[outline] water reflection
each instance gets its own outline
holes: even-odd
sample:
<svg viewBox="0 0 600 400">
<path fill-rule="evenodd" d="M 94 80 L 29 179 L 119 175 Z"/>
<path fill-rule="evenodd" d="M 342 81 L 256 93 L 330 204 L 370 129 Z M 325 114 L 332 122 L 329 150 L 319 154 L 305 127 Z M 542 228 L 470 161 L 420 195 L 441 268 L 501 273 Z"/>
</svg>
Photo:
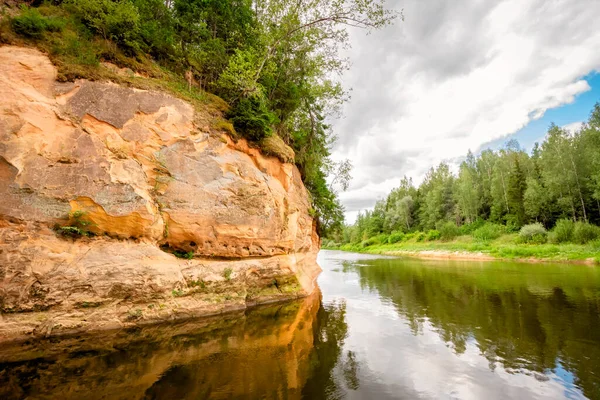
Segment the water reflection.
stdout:
<svg viewBox="0 0 600 400">
<path fill-rule="evenodd" d="M 347 320 L 350 327 L 344 350 L 356 353 L 360 388 L 354 393 L 348 392 L 347 397 L 366 397 L 374 394 L 378 397 L 411 398 L 568 398 L 600 398 L 600 274 L 597 268 L 568 265 L 421 261 L 406 259 L 376 259 L 339 253 L 324 252 L 320 261 L 326 271 L 321 284 L 326 303 L 328 296 L 348 298 Z"/>
<path fill-rule="evenodd" d="M 310 374 L 314 337 L 318 330 L 315 326 L 318 311 L 326 318 L 328 313 L 320 308 L 320 292 L 309 298 L 300 301 L 259 308 L 246 313 L 231 314 L 210 319 L 124 331 L 108 332 L 90 336 L 47 340 L 0 347 L 0 398 L 73 399 L 158 399 L 300 398 L 301 392 Z"/>
<path fill-rule="evenodd" d="M 318 281 L 322 292 L 306 299 L 203 320 L 68 338 L 0 346 L 0 399 L 26 398 L 53 399 L 232 399 L 374 399 L 459 398 L 464 399 L 585 398 L 600 399 L 600 269 L 569 265 L 421 261 L 376 257 L 337 252 L 322 252 L 318 258 L 324 270 Z"/>
</svg>

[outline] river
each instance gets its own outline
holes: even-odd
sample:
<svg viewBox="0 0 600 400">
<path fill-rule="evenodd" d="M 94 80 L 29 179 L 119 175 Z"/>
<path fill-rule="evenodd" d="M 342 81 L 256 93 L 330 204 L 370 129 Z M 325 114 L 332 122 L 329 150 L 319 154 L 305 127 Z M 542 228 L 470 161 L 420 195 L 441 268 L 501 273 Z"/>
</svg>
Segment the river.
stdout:
<svg viewBox="0 0 600 400">
<path fill-rule="evenodd" d="M 0 399 L 230 399 L 532 399 L 600 399 L 600 269 L 596 267 L 545 263 L 529 264 L 506 262 L 442 261 L 381 257 L 322 250 L 318 259 L 323 271 L 318 280 L 320 292 L 299 301 L 267 306 L 213 318 L 73 337 L 46 339 L 0 346 Z"/>
</svg>

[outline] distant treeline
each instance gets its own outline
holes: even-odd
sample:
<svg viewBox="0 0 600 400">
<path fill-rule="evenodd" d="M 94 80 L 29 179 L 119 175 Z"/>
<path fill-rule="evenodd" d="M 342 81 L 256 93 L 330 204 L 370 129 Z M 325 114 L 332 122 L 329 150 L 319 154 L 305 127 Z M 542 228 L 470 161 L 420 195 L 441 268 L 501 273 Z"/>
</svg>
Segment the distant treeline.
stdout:
<svg viewBox="0 0 600 400">
<path fill-rule="evenodd" d="M 385 200 L 377 201 L 373 210 L 360 213 L 355 223 L 346 227 L 331 238 L 335 243 L 358 243 L 382 234 L 435 231 L 444 232 L 455 229 L 456 234 L 470 232 L 487 223 L 502 224 L 507 232 L 520 230 L 526 224 L 537 223 L 538 228 L 553 228 L 560 219 L 578 222 L 577 226 L 600 225 L 600 104 L 596 104 L 587 122 L 577 131 L 573 133 L 552 124 L 543 143 L 535 144 L 530 155 L 512 139 L 499 151 L 486 150 L 476 157 L 470 152 L 461 164 L 457 175 L 453 174 L 446 162 L 430 169 L 422 183 L 417 187 L 413 186 L 412 178 L 403 177 L 398 188 L 392 190 Z M 594 227 L 590 227 L 595 232 L 599 231 Z"/>
</svg>

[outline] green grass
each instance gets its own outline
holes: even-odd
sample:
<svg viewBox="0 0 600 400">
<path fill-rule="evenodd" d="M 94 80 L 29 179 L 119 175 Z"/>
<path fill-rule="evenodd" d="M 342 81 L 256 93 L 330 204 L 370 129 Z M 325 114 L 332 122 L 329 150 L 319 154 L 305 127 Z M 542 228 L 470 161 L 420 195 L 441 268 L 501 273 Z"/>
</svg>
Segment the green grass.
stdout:
<svg viewBox="0 0 600 400">
<path fill-rule="evenodd" d="M 456 252 L 479 253 L 501 259 L 529 259 L 564 262 L 569 261 L 580 261 L 592 259 L 600 265 L 600 241 L 595 241 L 584 245 L 563 243 L 564 244 L 518 244 L 518 234 L 505 234 L 496 239 L 488 241 L 478 241 L 467 235 L 460 236 L 449 242 L 435 241 L 418 241 L 414 238 L 393 244 L 374 244 L 364 247 L 362 243 L 352 244 L 347 244 L 337 247 L 324 247 L 324 248 L 375 254 L 410 253 L 416 253 L 424 251 L 435 251 Z"/>
<path fill-rule="evenodd" d="M 190 88 L 184 77 L 158 64 L 144 54 L 127 55 L 114 43 L 94 35 L 73 16 L 59 6 L 46 4 L 34 9 L 24 9 L 13 18 L 0 16 L 0 44 L 7 44 L 19 46 L 34 47 L 47 54 L 58 71 L 57 79 L 64 82 L 79 79 L 86 79 L 94 81 L 111 81 L 127 86 L 148 90 L 159 90 L 164 91 L 189 102 L 198 110 L 203 110 L 216 117 L 228 109 L 227 103 L 219 97 L 194 87 Z M 101 65 L 103 61 L 110 62 L 121 68 L 127 68 L 141 75 L 117 73 Z M 14 22 L 23 21 L 20 25 Z"/>
</svg>

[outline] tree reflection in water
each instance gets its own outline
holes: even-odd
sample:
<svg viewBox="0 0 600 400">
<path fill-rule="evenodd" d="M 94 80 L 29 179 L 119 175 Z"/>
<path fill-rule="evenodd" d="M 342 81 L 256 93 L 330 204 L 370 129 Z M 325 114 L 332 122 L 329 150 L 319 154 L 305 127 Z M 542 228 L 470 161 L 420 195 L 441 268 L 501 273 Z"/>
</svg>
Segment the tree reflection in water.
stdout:
<svg viewBox="0 0 600 400">
<path fill-rule="evenodd" d="M 590 399 L 600 398 L 600 272 L 593 268 L 568 265 L 550 265 L 526 266 L 510 263 L 492 263 L 476 265 L 461 263 L 428 263 L 405 260 L 399 266 L 397 258 L 362 261 L 354 270 L 359 276 L 362 289 L 376 290 L 381 297 L 391 302 L 402 317 L 406 319 L 415 336 L 420 332 L 425 321 L 433 326 L 443 340 L 459 355 L 465 351 L 468 341 L 475 341 L 481 354 L 487 358 L 491 371 L 501 364 L 509 372 L 538 372 L 534 376 L 540 380 L 549 379 L 543 374 L 551 371 L 559 374 L 565 370 L 574 375 L 575 382 Z"/>
<path fill-rule="evenodd" d="M 348 326 L 346 322 L 346 303 L 342 300 L 323 305 L 319 309 L 314 327 L 314 347 L 309 360 L 310 369 L 309 378 L 302 391 L 302 397 L 308 399 L 338 399 L 343 398 L 345 392 L 340 385 L 340 381 L 336 373 L 336 366 L 343 364 L 345 361 L 341 359 L 343 344 L 348 332 Z M 350 368 L 344 368 L 344 376 L 353 388 L 358 389 L 357 366 L 353 358 L 349 364 Z"/>
</svg>

